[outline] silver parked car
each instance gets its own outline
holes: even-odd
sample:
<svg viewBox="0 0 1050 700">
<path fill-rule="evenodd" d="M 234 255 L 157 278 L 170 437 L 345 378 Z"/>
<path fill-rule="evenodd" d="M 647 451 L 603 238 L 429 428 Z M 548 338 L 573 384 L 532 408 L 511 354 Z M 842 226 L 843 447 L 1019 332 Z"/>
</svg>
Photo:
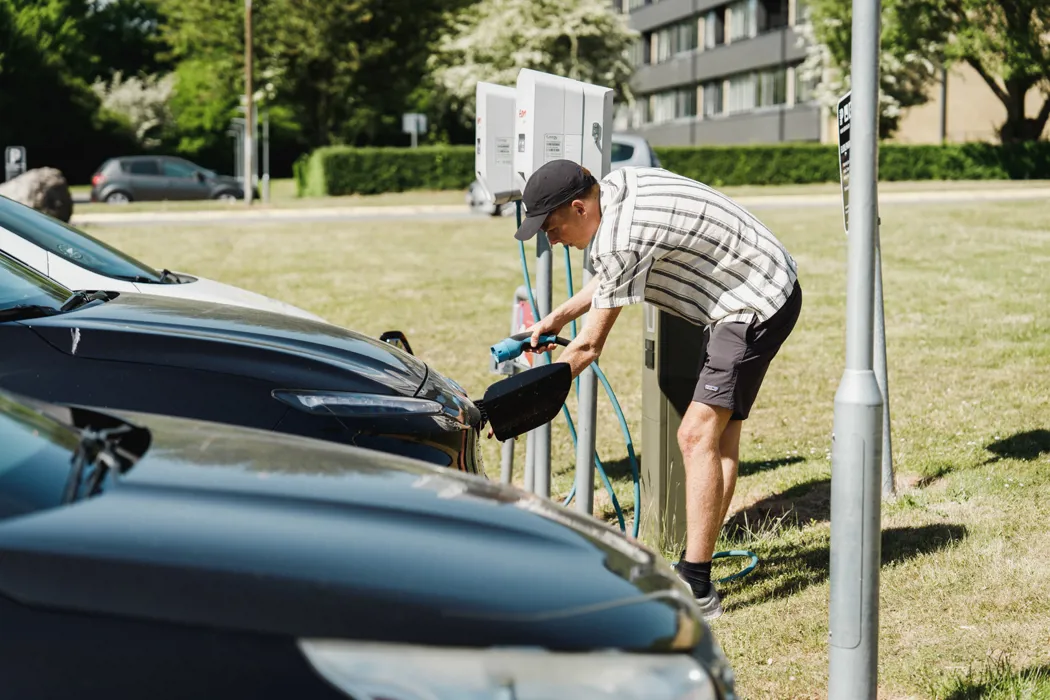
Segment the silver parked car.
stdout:
<svg viewBox="0 0 1050 700">
<path fill-rule="evenodd" d="M 634 134 L 614 133 L 612 137 L 611 170 L 629 166 L 662 167 L 659 159 L 645 138 Z M 495 216 L 513 216 L 517 205 L 513 202 L 499 206 L 495 205 L 484 191 L 476 179 L 467 190 L 466 201 L 472 211 Z"/>
</svg>

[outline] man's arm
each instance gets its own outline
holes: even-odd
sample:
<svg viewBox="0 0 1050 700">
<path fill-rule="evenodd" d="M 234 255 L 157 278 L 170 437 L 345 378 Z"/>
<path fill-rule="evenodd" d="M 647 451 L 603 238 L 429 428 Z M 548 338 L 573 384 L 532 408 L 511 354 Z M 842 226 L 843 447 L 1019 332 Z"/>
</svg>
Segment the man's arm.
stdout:
<svg viewBox="0 0 1050 700">
<path fill-rule="evenodd" d="M 547 316 L 530 328 L 533 344 L 536 345 L 539 336 L 549 334 L 557 334 L 567 324 L 583 315 L 590 308 L 594 294 L 600 282 L 600 278 L 596 274 L 581 290 L 568 300 L 560 305 Z M 553 345 L 545 348 L 537 345 L 538 350 L 553 349 Z"/>
<path fill-rule="evenodd" d="M 620 312 L 622 307 L 592 309 L 589 313 L 586 324 L 583 330 L 558 357 L 557 362 L 564 362 L 570 365 L 573 378 L 577 377 L 593 362 L 599 358 L 607 338 Z"/>
<path fill-rule="evenodd" d="M 595 274 L 582 289 L 556 308 L 552 314 L 555 320 L 559 322 L 562 327 L 583 315 L 590 308 L 594 294 L 600 282 L 599 276 Z"/>
</svg>

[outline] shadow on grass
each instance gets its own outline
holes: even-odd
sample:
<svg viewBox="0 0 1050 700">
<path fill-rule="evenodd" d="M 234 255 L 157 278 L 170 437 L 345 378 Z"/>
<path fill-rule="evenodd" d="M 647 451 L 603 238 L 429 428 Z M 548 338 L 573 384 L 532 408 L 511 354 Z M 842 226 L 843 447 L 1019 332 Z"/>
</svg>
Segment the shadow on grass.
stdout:
<svg viewBox="0 0 1050 700">
<path fill-rule="evenodd" d="M 990 463 L 1004 459 L 1016 459 L 1024 461 L 1031 461 L 1037 459 L 1043 455 L 1050 454 L 1050 430 L 1042 429 L 1037 429 L 1018 433 L 1009 437 L 996 441 L 986 446 L 987 450 L 995 455 L 985 463 Z"/>
<path fill-rule="evenodd" d="M 619 459 L 607 461 L 603 460 L 602 466 L 610 480 L 620 479 L 633 480 L 631 461 L 627 455 Z M 636 450 L 636 457 L 638 464 L 639 473 L 641 474 L 642 456 Z M 596 483 L 601 481 L 596 472 Z"/>
<path fill-rule="evenodd" d="M 772 460 L 746 461 L 741 461 L 739 465 L 738 476 L 746 476 L 776 469 L 780 467 L 796 464 L 804 461 L 803 457 L 797 455 Z"/>
<path fill-rule="evenodd" d="M 1011 700 L 1022 698 L 1050 698 L 1050 665 L 1033 666 L 1016 671 L 1006 660 L 1000 660 L 979 672 L 972 672 L 953 679 L 938 696 L 948 700 Z"/>
<path fill-rule="evenodd" d="M 757 533 L 780 531 L 787 527 L 797 527 L 814 522 L 828 521 L 830 514 L 830 479 L 821 479 L 796 485 L 781 493 L 769 496 L 733 514 L 727 521 L 723 529 L 726 537 L 731 540 L 741 539 L 746 540 L 750 539 Z"/>
<path fill-rule="evenodd" d="M 734 608 L 757 604 L 779 597 L 796 594 L 813 585 L 823 583 L 829 576 L 830 553 L 828 543 L 822 543 L 801 548 L 777 543 L 769 547 L 754 547 L 760 560 L 757 568 L 749 575 L 726 586 L 731 593 L 726 602 Z M 967 536 L 969 531 L 963 526 L 955 524 L 935 524 L 916 527 L 889 528 L 883 531 L 881 545 L 881 565 L 885 566 L 902 562 L 917 556 L 942 550 Z"/>
<path fill-rule="evenodd" d="M 738 476 L 746 476 L 776 469 L 780 467 L 792 465 L 805 461 L 802 456 L 789 456 L 771 460 L 743 461 L 739 463 Z M 603 461 L 603 467 L 610 479 L 619 478 L 630 479 L 632 475 L 630 459 L 625 456 L 619 459 L 607 461 Z M 636 458 L 641 472 L 642 455 L 636 451 Z"/>
</svg>

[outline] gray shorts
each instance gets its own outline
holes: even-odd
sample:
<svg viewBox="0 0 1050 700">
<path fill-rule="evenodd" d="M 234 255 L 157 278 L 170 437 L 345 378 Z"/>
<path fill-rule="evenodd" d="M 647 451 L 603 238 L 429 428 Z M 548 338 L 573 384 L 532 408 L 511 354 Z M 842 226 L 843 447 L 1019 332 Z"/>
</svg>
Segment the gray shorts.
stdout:
<svg viewBox="0 0 1050 700">
<path fill-rule="evenodd" d="M 802 302 L 801 288 L 797 282 L 785 304 L 772 317 L 763 322 L 738 323 L 730 322 L 711 327 L 706 347 L 706 354 L 693 395 L 693 401 L 733 410 L 731 420 L 744 420 L 748 417 L 771 362 L 794 328 L 800 313 Z"/>
</svg>

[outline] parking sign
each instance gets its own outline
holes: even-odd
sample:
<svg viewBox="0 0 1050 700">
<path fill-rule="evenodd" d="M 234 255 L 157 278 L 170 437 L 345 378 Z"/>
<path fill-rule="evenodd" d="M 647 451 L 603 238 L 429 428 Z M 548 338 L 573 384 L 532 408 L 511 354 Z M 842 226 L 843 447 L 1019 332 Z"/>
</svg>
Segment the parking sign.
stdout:
<svg viewBox="0 0 1050 700">
<path fill-rule="evenodd" d="M 843 201 L 844 228 L 848 236 L 849 169 L 850 143 L 851 97 L 851 91 L 839 100 L 837 107 L 837 116 L 840 170 L 840 179 Z"/>
<path fill-rule="evenodd" d="M 5 172 L 5 181 L 9 181 L 23 174 L 27 170 L 26 149 L 22 146 L 8 146 L 5 150 L 4 158 Z"/>
</svg>

